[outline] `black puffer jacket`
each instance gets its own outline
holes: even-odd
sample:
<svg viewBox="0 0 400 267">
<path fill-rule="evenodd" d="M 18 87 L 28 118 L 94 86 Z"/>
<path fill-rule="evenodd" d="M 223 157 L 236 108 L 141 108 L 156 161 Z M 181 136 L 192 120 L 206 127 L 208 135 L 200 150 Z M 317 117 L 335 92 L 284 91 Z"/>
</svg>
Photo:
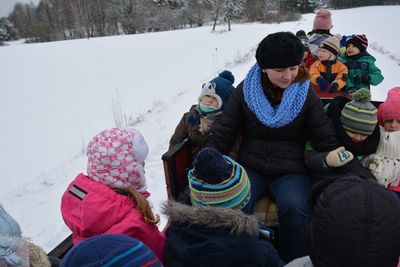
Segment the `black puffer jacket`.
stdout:
<svg viewBox="0 0 400 267">
<path fill-rule="evenodd" d="M 400 200 L 391 192 L 380 185 L 374 180 L 349 175 L 344 177 L 323 182 L 314 186 L 311 192 L 310 203 L 309 248 L 310 256 L 314 266 L 335 267 L 353 267 L 357 266 L 370 267 L 396 267 L 400 253 Z"/>
<path fill-rule="evenodd" d="M 310 140 L 317 151 L 329 151 L 338 147 L 339 143 L 336 133 L 331 122 L 324 111 L 322 104 L 319 98 L 310 87 L 307 98 L 301 111 L 295 120 L 289 124 L 279 128 L 271 128 L 262 124 L 248 107 L 244 99 L 242 82 L 237 88 L 231 97 L 226 106 L 219 122 L 214 125 L 213 133 L 210 137 L 211 144 L 224 153 L 228 152 L 239 132 L 243 138 L 239 153 L 239 162 L 245 166 L 253 169 L 266 176 L 277 175 L 284 175 L 290 173 L 305 173 L 304 154 L 306 140 Z"/>
<path fill-rule="evenodd" d="M 240 211 L 229 209 L 211 207 L 189 206 L 175 202 L 170 201 L 165 205 L 163 210 L 169 219 L 169 225 L 166 232 L 167 238 L 165 248 L 165 258 L 168 267 L 201 267 L 205 266 L 212 267 L 280 267 L 284 265 L 283 261 L 279 257 L 277 251 L 269 241 L 260 237 L 259 227 L 255 217 L 247 215 Z"/>
</svg>

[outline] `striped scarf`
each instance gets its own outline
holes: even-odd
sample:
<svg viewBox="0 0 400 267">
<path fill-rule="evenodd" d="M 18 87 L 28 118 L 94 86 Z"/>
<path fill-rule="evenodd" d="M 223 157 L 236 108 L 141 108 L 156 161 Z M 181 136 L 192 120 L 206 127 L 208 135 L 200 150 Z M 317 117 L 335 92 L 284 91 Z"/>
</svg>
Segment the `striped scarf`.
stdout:
<svg viewBox="0 0 400 267">
<path fill-rule="evenodd" d="M 277 107 L 272 107 L 266 96 L 265 96 L 261 82 L 261 69 L 257 63 L 251 68 L 244 81 L 243 93 L 245 101 L 248 107 L 255 115 L 260 122 L 264 125 L 273 128 L 279 128 L 289 124 L 296 118 L 302 109 L 308 94 L 310 83 L 308 80 L 301 83 L 294 83 L 284 90 L 281 103 Z"/>
<path fill-rule="evenodd" d="M 249 202 L 251 194 L 250 189 L 250 182 L 244 168 L 229 157 L 225 156 L 224 157 L 226 161 L 233 166 L 231 176 L 218 184 L 210 184 L 203 180 L 199 177 L 195 177 L 194 174 L 193 169 L 189 171 L 188 176 L 189 185 L 192 203 L 201 206 L 210 206 L 224 208 L 243 209 Z"/>
</svg>

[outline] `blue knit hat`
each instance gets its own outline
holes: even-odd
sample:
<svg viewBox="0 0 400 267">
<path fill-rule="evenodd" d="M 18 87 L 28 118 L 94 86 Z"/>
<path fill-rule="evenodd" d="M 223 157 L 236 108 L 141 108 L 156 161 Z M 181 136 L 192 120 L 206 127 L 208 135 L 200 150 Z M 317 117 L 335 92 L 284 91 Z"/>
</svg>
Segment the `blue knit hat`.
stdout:
<svg viewBox="0 0 400 267">
<path fill-rule="evenodd" d="M 162 265 L 155 255 L 145 244 L 138 240 L 128 236 L 116 234 L 104 234 L 83 240 L 73 247 L 66 255 L 62 261 L 60 267 L 78 267 L 123 266 L 137 267 L 141 266 L 158 267 Z"/>
<path fill-rule="evenodd" d="M 227 70 L 225 70 L 218 75 L 218 76 L 207 83 L 203 84 L 201 93 L 199 97 L 199 103 L 204 95 L 209 95 L 215 97 L 218 101 L 219 105 L 219 109 L 223 109 L 223 105 L 224 106 L 235 89 L 233 85 L 235 79 L 232 73 Z"/>
<path fill-rule="evenodd" d="M 211 206 L 223 208 L 245 209 L 250 199 L 251 194 L 250 187 L 250 182 L 244 168 L 239 164 L 229 157 L 223 155 L 214 149 L 208 148 L 203 148 L 198 154 L 193 163 L 194 168 L 188 172 L 188 178 L 192 203 L 196 205 L 205 206 Z"/>
<path fill-rule="evenodd" d="M 5 263 L 5 266 L 27 266 L 29 265 L 28 254 L 28 250 L 27 243 L 22 239 L 21 232 L 20 228 L 18 224 L 4 209 L 2 205 L 0 205 L 0 266 L 4 266 Z"/>
</svg>

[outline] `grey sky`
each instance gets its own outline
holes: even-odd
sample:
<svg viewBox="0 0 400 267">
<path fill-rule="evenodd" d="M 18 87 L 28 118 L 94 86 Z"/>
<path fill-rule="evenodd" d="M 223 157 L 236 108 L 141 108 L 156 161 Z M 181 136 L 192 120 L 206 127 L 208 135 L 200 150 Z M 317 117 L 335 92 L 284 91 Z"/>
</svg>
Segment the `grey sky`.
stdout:
<svg viewBox="0 0 400 267">
<path fill-rule="evenodd" d="M 24 3 L 28 3 L 33 2 L 36 6 L 38 2 L 39 3 L 40 0 L 0 0 L 0 17 L 8 16 L 9 14 L 12 10 L 14 6 L 17 2 Z"/>
</svg>

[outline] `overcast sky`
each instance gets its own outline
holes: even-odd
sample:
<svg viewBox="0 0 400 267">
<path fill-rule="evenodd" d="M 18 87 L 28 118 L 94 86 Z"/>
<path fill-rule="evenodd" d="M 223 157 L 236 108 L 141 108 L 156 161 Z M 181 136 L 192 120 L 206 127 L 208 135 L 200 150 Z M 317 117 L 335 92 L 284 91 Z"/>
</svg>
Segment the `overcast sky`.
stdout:
<svg viewBox="0 0 400 267">
<path fill-rule="evenodd" d="M 24 3 L 28 3 L 32 2 L 36 5 L 41 0 L 0 0 L 0 17 L 8 16 L 9 14 L 12 10 L 14 6 L 17 2 Z"/>
</svg>

